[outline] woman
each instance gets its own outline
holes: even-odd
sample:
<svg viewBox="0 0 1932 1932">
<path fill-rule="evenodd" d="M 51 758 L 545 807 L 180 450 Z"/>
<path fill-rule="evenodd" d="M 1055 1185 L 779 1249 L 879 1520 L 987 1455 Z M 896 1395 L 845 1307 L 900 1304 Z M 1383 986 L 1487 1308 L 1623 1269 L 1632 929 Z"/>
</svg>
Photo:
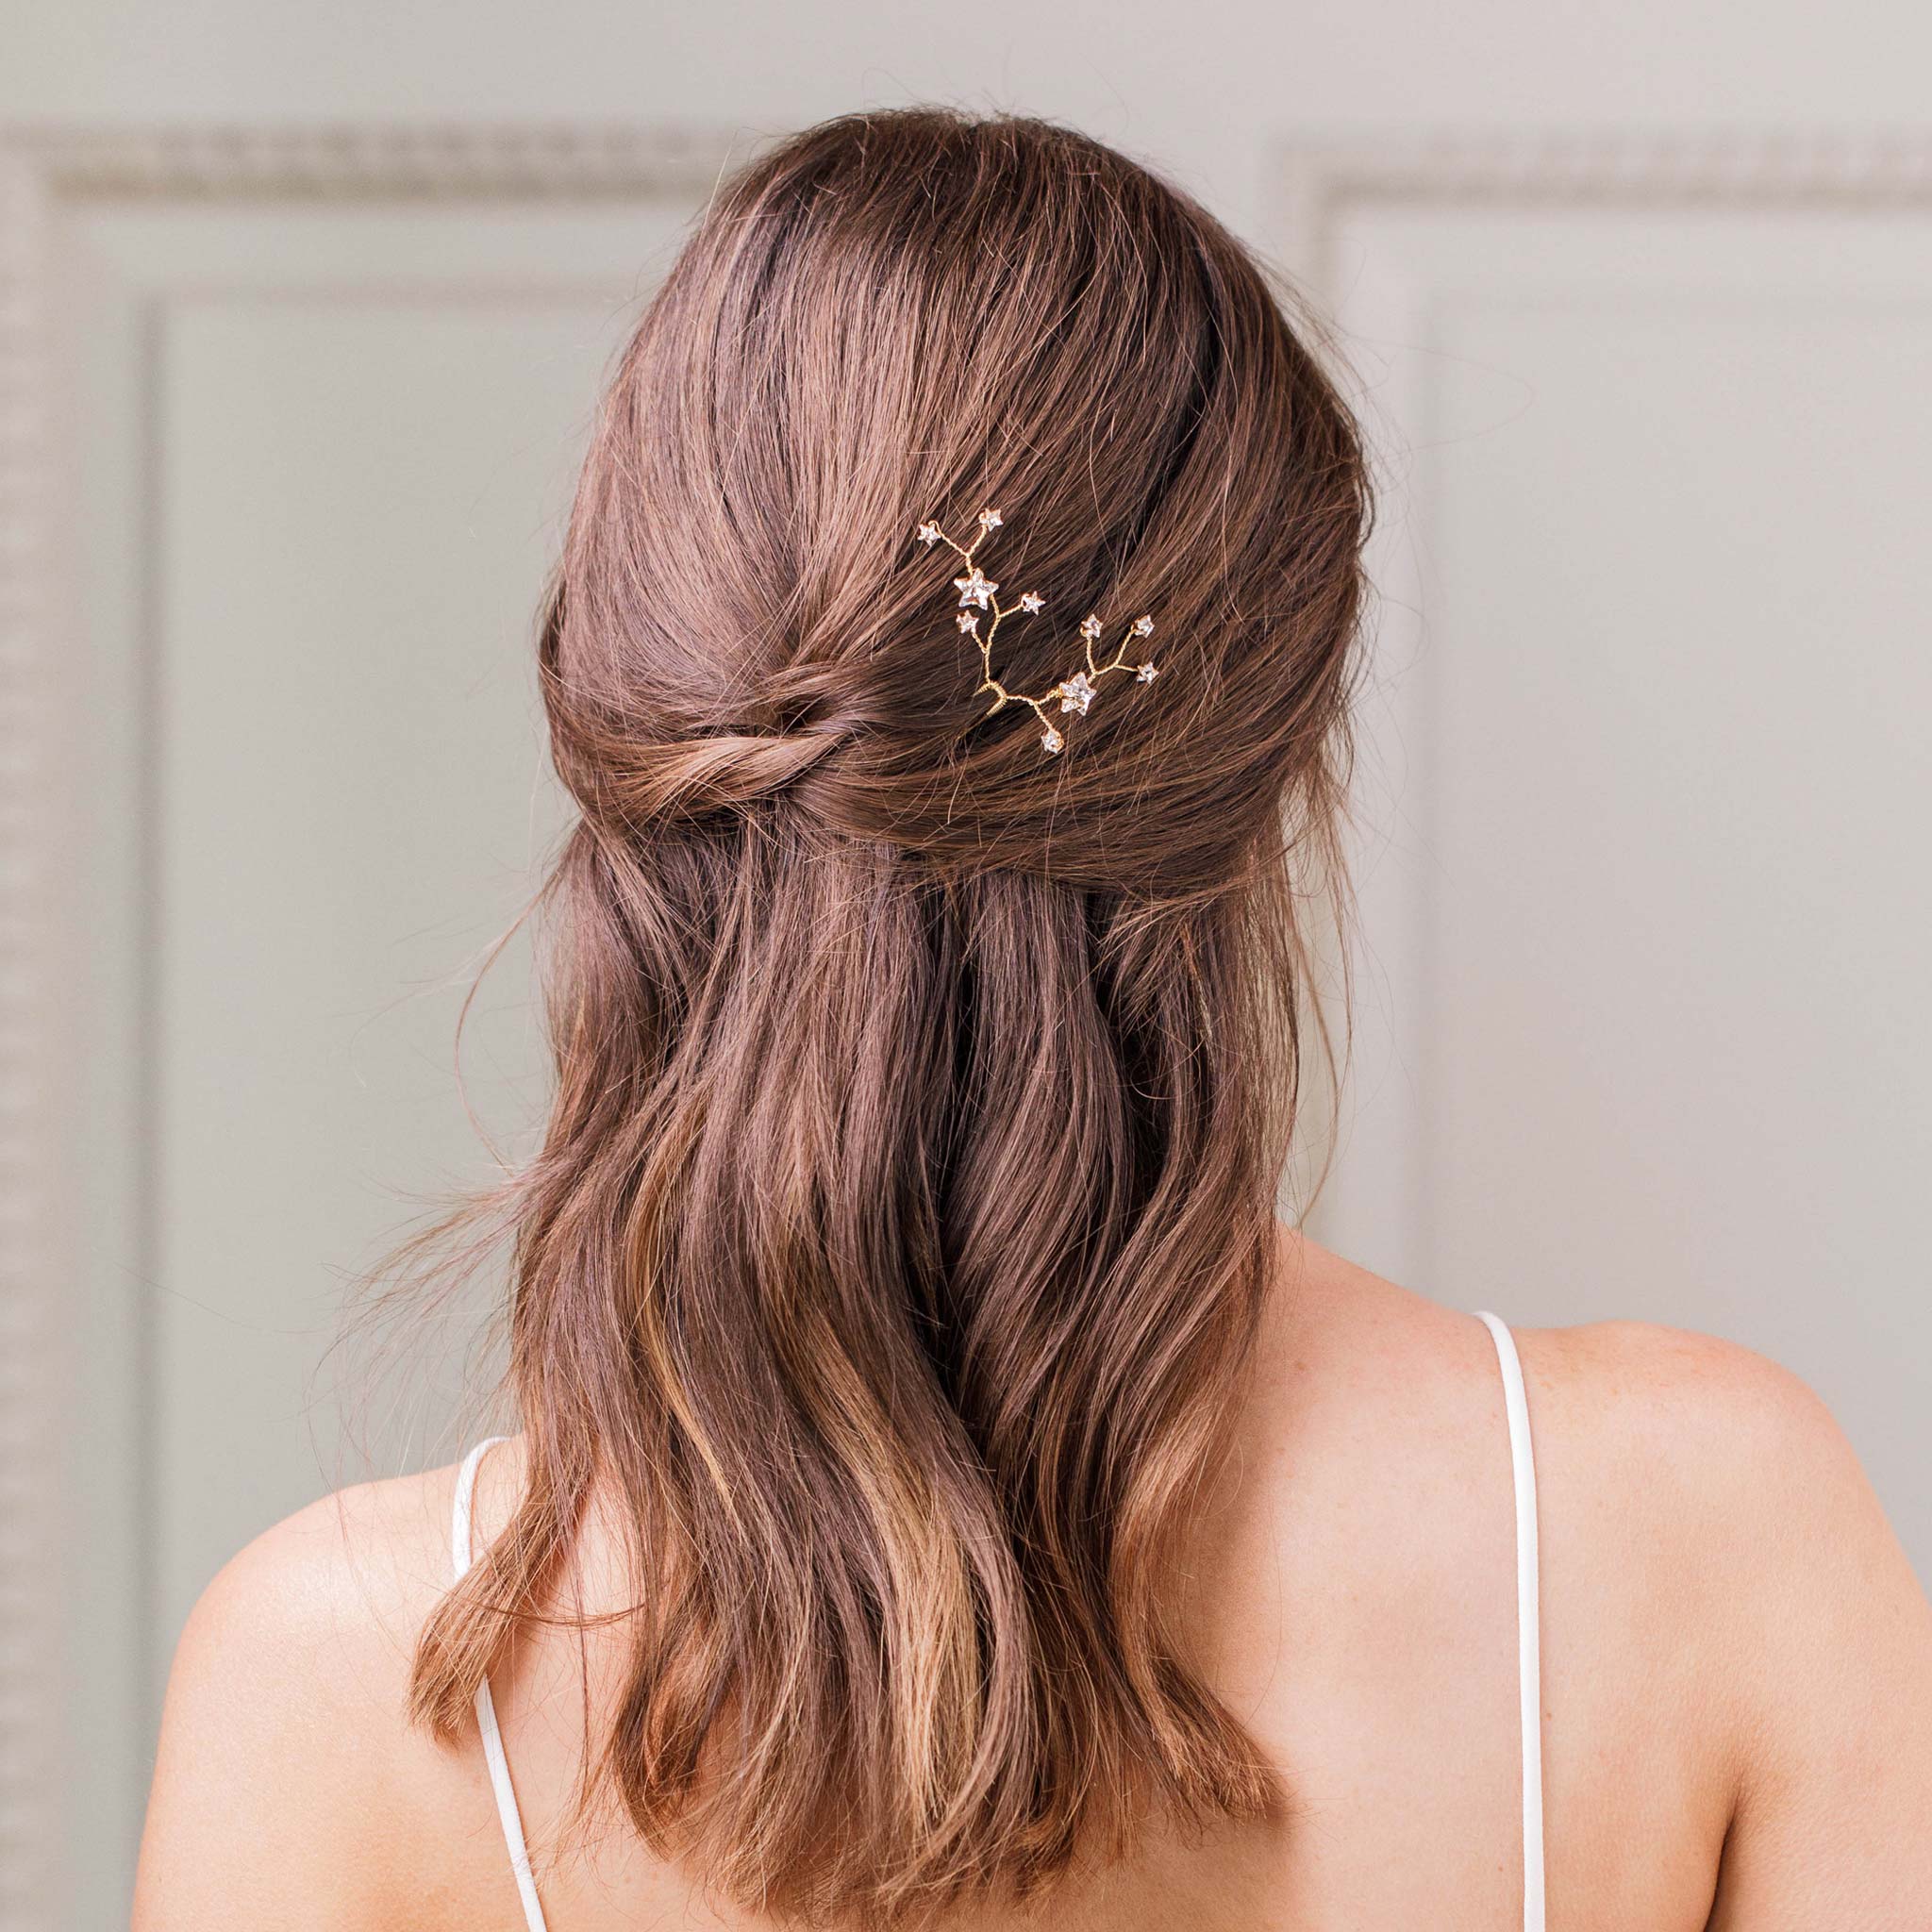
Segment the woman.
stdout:
<svg viewBox="0 0 1932 1932">
<path fill-rule="evenodd" d="M 839 120 L 781 145 L 721 191 L 641 324 L 606 397 L 541 638 L 555 762 L 581 810 L 551 879 L 557 1097 L 541 1156 L 479 1215 L 512 1242 L 512 1436 L 433 1474 L 344 1492 L 271 1530 L 215 1580 L 181 1640 L 138 1888 L 139 1926 L 632 1927 L 657 1924 L 1112 1927 L 1932 1925 L 1932 1615 L 1840 1433 L 1805 1388 L 1758 1358 L 1707 1339 L 1626 1325 L 1511 1334 L 1357 1269 L 1274 1219 L 1303 1041 L 1307 906 L 1332 872 L 1369 507 L 1356 426 L 1248 257 L 1201 208 L 1108 149 L 1049 125 L 922 110 Z"/>
</svg>

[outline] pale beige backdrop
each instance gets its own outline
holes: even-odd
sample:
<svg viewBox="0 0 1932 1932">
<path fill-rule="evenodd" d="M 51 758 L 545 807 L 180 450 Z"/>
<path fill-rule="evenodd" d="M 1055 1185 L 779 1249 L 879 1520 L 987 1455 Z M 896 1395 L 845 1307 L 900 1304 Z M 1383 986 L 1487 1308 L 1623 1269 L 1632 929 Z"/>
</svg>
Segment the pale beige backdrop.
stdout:
<svg viewBox="0 0 1932 1932">
<path fill-rule="evenodd" d="M 0 1187 L 8 1381 L 0 1440 L 0 1804 L 5 1924 L 101 1926 L 122 1916 L 162 1671 L 187 1605 L 237 1544 L 358 1464 L 443 1457 L 474 1364 L 456 1323 L 413 1381 L 361 1382 L 361 1356 L 332 1353 L 343 1288 L 425 1191 L 490 1171 L 451 1076 L 450 1041 L 469 968 L 520 908 L 557 821 L 529 673 L 529 624 L 606 362 L 728 150 L 828 111 L 931 92 L 1062 114 L 1176 171 L 1331 305 L 1385 470 L 1381 627 L 1364 752 L 1359 1056 L 1324 1237 L 1444 1298 L 1534 1324 L 1624 1313 L 1726 1333 L 1788 1361 L 1839 1409 L 1924 1574 L 1932 1574 L 1932 1507 L 1923 1491 L 1932 1345 L 1920 1233 L 1928 1120 L 1924 547 L 1932 297 L 1932 150 L 1917 89 L 1932 28 L 1873 14 L 1856 75 L 1798 6 L 1764 10 L 1742 49 L 1721 10 L 1645 6 L 1566 25 L 1525 4 L 1455 18 L 1399 0 L 1320 15 L 981 10 L 965 43 L 882 8 L 608 13 L 581 0 L 538 37 L 519 15 L 208 5 L 167 14 L 93 3 L 7 27 L 0 96 L 0 631 L 9 972 L 0 991 L 10 1155 Z M 542 1089 L 523 952 L 491 977 L 464 1060 L 473 1106 L 515 1151 Z M 317 135 L 347 115 L 392 131 Z"/>
</svg>

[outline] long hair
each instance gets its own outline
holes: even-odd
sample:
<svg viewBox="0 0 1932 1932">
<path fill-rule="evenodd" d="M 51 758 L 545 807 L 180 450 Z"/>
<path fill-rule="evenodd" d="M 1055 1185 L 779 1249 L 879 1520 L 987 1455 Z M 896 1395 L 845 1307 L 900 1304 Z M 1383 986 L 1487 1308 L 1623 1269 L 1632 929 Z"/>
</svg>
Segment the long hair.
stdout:
<svg viewBox="0 0 1932 1932">
<path fill-rule="evenodd" d="M 580 810 L 546 885 L 556 1093 L 541 1151 L 489 1205 L 512 1233 L 511 1385 L 528 1443 L 527 1482 L 507 1531 L 428 1620 L 413 1665 L 415 1715 L 453 1736 L 518 1619 L 546 1613 L 594 1497 L 608 1498 L 635 1582 L 621 1690 L 590 1752 L 641 1835 L 738 1901 L 803 1917 L 899 1924 L 977 1892 L 1028 1893 L 1081 1855 L 1124 1851 L 1154 1807 L 1189 1822 L 1265 1815 L 1279 1797 L 1259 1748 L 1205 1682 L 1175 1615 L 1178 1540 L 1224 1448 L 1275 1256 L 1274 1202 L 1293 1114 L 1308 951 L 1300 906 L 1332 857 L 1369 502 L 1356 426 L 1252 257 L 1198 205 L 1103 144 L 1044 122 L 924 109 L 843 117 L 785 141 L 723 186 L 641 321 L 605 395 L 541 627 L 541 678 L 556 766 Z M 1109 679 L 1054 756 L 1025 706 L 991 707 L 975 641 L 955 627 L 954 553 L 912 541 L 923 519 L 971 532 L 983 507 L 1004 519 L 979 560 L 1046 609 L 999 631 L 995 678 L 1038 692 L 1080 663 L 1079 618 L 1155 615 L 1158 682 Z"/>
</svg>

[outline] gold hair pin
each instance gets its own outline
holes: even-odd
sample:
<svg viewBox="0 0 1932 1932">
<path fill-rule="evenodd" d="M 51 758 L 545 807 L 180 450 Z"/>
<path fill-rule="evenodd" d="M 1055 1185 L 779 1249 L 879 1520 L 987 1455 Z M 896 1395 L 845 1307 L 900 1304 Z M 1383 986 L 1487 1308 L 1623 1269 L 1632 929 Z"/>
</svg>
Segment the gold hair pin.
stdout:
<svg viewBox="0 0 1932 1932">
<path fill-rule="evenodd" d="M 1010 607 L 997 601 L 998 583 L 987 577 L 974 559 L 980 543 L 1004 521 L 996 510 L 988 508 L 977 515 L 978 533 L 968 546 L 954 541 L 933 519 L 918 525 L 913 539 L 928 547 L 942 541 L 958 555 L 966 564 L 966 575 L 953 581 L 959 593 L 958 630 L 974 638 L 981 653 L 984 680 L 977 690 L 995 692 L 994 703 L 985 715 L 991 717 L 1010 701 L 1033 708 L 1044 730 L 1041 742 L 1048 754 L 1058 754 L 1066 744 L 1064 735 L 1048 715 L 1047 705 L 1058 698 L 1060 712 L 1085 715 L 1097 695 L 1097 681 L 1116 670 L 1133 670 L 1138 683 L 1151 683 L 1158 672 L 1152 660 L 1129 665 L 1124 655 L 1128 641 L 1152 635 L 1153 618 L 1143 614 L 1133 620 L 1110 661 L 1096 663 L 1093 648 L 1104 633 L 1099 617 L 1089 614 L 1077 627 L 1085 648 L 1086 665 L 1038 697 L 1009 691 L 991 674 L 991 647 L 1002 619 L 1017 612 L 1031 617 L 1045 608 L 1042 596 L 1025 592 Z M 991 620 L 983 633 L 980 628 L 980 613 L 991 612 Z"/>
</svg>

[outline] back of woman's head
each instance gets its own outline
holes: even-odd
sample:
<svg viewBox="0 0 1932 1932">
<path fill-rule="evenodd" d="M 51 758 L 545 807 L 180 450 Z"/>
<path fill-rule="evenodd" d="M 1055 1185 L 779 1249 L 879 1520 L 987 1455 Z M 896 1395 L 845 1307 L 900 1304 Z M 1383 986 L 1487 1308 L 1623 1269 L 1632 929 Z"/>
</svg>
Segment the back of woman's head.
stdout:
<svg viewBox="0 0 1932 1932">
<path fill-rule="evenodd" d="M 514 1228 L 513 1380 L 530 1446 L 528 1487 L 510 1529 L 427 1626 L 416 1663 L 418 1712 L 456 1731 L 512 1619 L 551 1599 L 593 1490 L 614 1498 L 635 1572 L 626 1683 L 596 1759 L 643 1835 L 736 1897 L 816 1918 L 903 1919 L 976 1890 L 1024 1891 L 1083 1852 L 1121 1850 L 1150 1806 L 1195 1820 L 1266 1809 L 1272 1775 L 1191 1660 L 1174 1597 L 1177 1533 L 1222 1447 L 1274 1252 L 1274 1201 L 1292 1112 L 1303 950 L 1295 906 L 1328 867 L 1367 509 L 1355 427 L 1247 255 L 1203 209 L 1105 146 L 1043 123 L 920 110 L 837 120 L 786 142 L 721 190 L 636 331 L 602 408 L 541 639 L 557 766 L 582 810 L 551 879 L 557 1095 L 543 1151 L 499 1202 Z M 1105 676 L 1054 754 L 1027 703 L 1085 664 L 1087 613 L 1113 639 L 1146 611 L 1158 681 Z M 987 508 L 1002 520 L 974 549 L 989 576 L 1045 602 L 1002 625 L 989 653 L 957 625 L 956 552 L 913 537 L 928 518 L 970 545 Z"/>
</svg>

